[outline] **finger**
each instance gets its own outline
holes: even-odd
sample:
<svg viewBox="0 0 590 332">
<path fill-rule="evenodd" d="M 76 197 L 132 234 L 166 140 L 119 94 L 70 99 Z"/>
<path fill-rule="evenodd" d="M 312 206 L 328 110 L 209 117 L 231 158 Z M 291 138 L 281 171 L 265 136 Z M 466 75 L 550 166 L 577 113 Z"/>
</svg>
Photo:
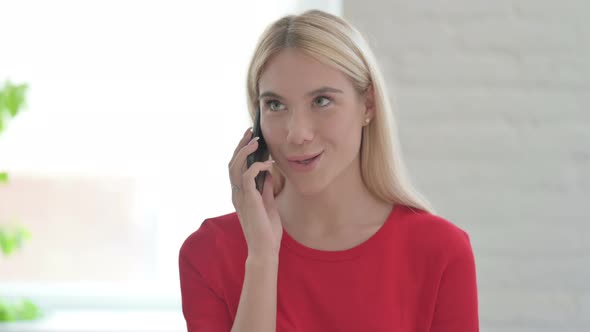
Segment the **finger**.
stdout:
<svg viewBox="0 0 590 332">
<path fill-rule="evenodd" d="M 244 146 L 239 150 L 233 159 L 230 165 L 230 169 L 238 170 L 240 174 L 244 172 L 246 168 L 246 160 L 247 156 L 256 151 L 258 147 L 258 141 L 259 137 L 254 137 Z"/>
<path fill-rule="evenodd" d="M 238 151 L 246 145 L 249 141 L 252 135 L 251 127 L 246 130 L 246 131 L 243 135 L 238 144 L 234 150 L 232 156 L 229 163 L 228 162 L 228 167 L 231 165 Z"/>
<path fill-rule="evenodd" d="M 277 211 L 275 204 L 274 193 L 274 187 L 272 175 L 269 171 L 265 178 L 265 181 L 263 189 L 262 197 L 266 211 L 269 216 L 274 216 Z"/>
<path fill-rule="evenodd" d="M 240 149 L 241 148 L 247 144 L 252 137 L 253 132 L 252 131 L 250 126 L 245 132 L 238 145 L 235 149 L 233 154 L 235 157 L 235 155 Z"/>
<path fill-rule="evenodd" d="M 271 160 L 263 162 L 257 162 L 252 165 L 242 176 L 242 187 L 244 192 L 252 192 L 257 191 L 255 182 L 255 178 L 260 172 L 269 170 L 273 166 L 274 161 Z"/>
<path fill-rule="evenodd" d="M 230 166 L 232 162 L 239 150 L 245 146 L 249 141 L 251 139 L 252 133 L 251 127 L 249 127 L 246 131 L 238 144 L 234 150 L 232 157 L 228 165 L 229 168 L 229 164 Z"/>
<path fill-rule="evenodd" d="M 241 183 L 243 174 L 246 172 L 247 168 L 246 161 L 246 157 L 257 149 L 258 145 L 257 140 L 259 138 L 253 138 L 250 142 L 239 151 L 232 161 L 229 168 L 230 183 L 237 184 Z"/>
</svg>

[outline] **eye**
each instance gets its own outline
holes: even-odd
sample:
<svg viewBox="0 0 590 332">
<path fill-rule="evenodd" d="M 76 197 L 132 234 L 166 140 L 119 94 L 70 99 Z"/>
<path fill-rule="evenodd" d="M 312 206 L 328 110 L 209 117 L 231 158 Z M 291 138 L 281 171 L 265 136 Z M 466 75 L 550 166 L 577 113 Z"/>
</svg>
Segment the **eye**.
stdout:
<svg viewBox="0 0 590 332">
<path fill-rule="evenodd" d="M 314 102 L 317 106 L 323 107 L 328 105 L 331 101 L 331 98 L 325 96 L 321 96 L 317 98 L 316 98 Z M 325 102 L 320 102 L 323 100 Z M 317 102 L 320 101 L 319 103 Z"/>
<path fill-rule="evenodd" d="M 270 110 L 273 111 L 279 111 L 278 106 L 282 104 L 276 100 L 268 100 L 270 101 L 266 101 L 265 103 Z"/>
</svg>

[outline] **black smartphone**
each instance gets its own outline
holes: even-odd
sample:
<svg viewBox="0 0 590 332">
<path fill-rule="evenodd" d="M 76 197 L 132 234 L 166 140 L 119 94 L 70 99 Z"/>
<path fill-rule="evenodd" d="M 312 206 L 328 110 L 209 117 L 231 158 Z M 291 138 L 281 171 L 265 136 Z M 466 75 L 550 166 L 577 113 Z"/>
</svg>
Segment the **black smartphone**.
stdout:
<svg viewBox="0 0 590 332">
<path fill-rule="evenodd" d="M 269 152 L 261 130 L 260 124 L 260 120 L 261 114 L 260 108 L 258 106 L 252 130 L 253 132 L 252 138 L 259 137 L 258 142 L 258 147 L 256 151 L 247 156 L 247 167 L 249 167 L 256 162 L 263 162 L 269 159 Z M 262 194 L 265 178 L 268 171 L 262 171 L 256 176 L 255 181 L 257 190 Z"/>
</svg>

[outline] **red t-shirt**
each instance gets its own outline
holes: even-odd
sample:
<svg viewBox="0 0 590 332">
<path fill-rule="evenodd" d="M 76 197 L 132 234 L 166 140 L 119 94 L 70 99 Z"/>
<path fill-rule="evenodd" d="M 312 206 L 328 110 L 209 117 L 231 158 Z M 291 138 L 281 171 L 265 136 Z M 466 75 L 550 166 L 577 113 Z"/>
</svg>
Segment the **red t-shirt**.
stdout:
<svg viewBox="0 0 590 332">
<path fill-rule="evenodd" d="M 370 239 L 355 247 L 342 251 L 321 251 L 304 246 L 284 232 L 279 257 L 277 308 L 277 331 L 330 332 L 394 331 L 399 332 L 479 332 L 476 275 L 474 257 L 468 234 L 453 224 L 435 215 L 401 205 L 395 205 L 386 222 Z M 230 331 L 237 311 L 244 278 L 247 246 L 236 212 L 205 220 L 197 231 L 190 235 L 180 249 L 179 262 L 182 305 L 189 332 L 204 331 Z"/>
</svg>

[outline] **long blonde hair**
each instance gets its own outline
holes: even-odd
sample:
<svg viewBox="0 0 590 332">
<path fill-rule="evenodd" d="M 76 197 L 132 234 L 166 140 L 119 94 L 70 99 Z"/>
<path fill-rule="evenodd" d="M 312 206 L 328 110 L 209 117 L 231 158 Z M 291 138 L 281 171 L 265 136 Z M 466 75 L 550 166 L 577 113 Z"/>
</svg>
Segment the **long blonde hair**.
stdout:
<svg viewBox="0 0 590 332">
<path fill-rule="evenodd" d="M 270 58 L 282 50 L 288 48 L 295 48 L 323 63 L 338 69 L 348 76 L 359 93 L 365 93 L 371 86 L 374 94 L 375 112 L 373 120 L 363 128 L 361 147 L 361 177 L 371 193 L 384 202 L 405 205 L 433 213 L 430 203 L 415 190 L 409 179 L 402 157 L 397 132 L 397 127 L 383 79 L 376 60 L 370 48 L 360 33 L 346 21 L 338 17 L 319 10 L 310 10 L 298 15 L 284 16 L 268 26 L 259 39 L 249 66 L 247 80 L 247 99 L 250 118 L 254 121 L 258 103 L 258 82 Z M 285 180 L 283 175 L 273 168 L 272 175 L 276 195 L 282 190 Z"/>
</svg>

